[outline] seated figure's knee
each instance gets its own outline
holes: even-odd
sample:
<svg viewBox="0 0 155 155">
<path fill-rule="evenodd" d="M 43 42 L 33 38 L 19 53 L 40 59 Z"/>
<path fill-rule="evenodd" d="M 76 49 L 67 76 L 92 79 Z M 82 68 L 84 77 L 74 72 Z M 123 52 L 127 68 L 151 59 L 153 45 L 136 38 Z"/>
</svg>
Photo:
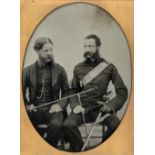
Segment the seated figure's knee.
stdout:
<svg viewBox="0 0 155 155">
<path fill-rule="evenodd" d="M 120 120 L 119 119 L 116 115 L 112 115 L 108 117 L 103 121 L 103 124 L 107 126 L 108 130 L 110 130 L 112 132 L 117 128 L 120 123 Z"/>
<path fill-rule="evenodd" d="M 63 128 L 67 129 L 65 128 L 69 129 L 67 128 L 72 128 L 77 127 L 76 123 L 72 120 L 65 120 L 63 124 Z"/>
<path fill-rule="evenodd" d="M 62 122 L 56 121 L 51 121 L 49 125 L 49 128 L 58 128 L 56 129 L 62 128 Z"/>
</svg>

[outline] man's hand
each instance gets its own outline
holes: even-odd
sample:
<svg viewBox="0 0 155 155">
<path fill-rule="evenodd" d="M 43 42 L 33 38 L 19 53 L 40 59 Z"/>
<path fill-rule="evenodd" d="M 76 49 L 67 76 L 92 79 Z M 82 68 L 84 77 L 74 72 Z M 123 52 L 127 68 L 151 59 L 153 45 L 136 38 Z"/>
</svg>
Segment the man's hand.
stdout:
<svg viewBox="0 0 155 155">
<path fill-rule="evenodd" d="M 85 110 L 82 106 L 78 105 L 79 106 L 76 106 L 73 110 L 75 114 L 84 113 L 85 111 Z"/>
<path fill-rule="evenodd" d="M 101 109 L 100 111 L 104 113 L 110 113 L 112 110 L 110 107 L 105 104 Z"/>
<path fill-rule="evenodd" d="M 49 113 L 59 112 L 63 110 L 62 109 L 60 105 L 59 104 L 55 104 L 53 105 L 52 105 L 49 111 Z"/>
<path fill-rule="evenodd" d="M 32 103 L 31 105 L 26 105 L 26 108 L 28 112 L 37 112 L 37 108 L 36 110 L 35 107 Z"/>
</svg>

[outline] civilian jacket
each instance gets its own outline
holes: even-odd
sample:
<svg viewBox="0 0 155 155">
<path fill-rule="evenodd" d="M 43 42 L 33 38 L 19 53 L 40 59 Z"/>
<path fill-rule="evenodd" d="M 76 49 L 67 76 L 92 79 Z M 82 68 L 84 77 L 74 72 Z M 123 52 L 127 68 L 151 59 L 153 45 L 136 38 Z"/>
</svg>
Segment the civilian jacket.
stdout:
<svg viewBox="0 0 155 155">
<path fill-rule="evenodd" d="M 36 99 L 37 81 L 37 64 L 38 66 L 37 60 L 36 62 L 29 66 L 25 68 L 24 67 L 22 79 L 23 93 L 25 104 L 30 104 L 34 103 L 35 99 Z M 59 99 L 60 89 L 61 91 L 62 97 L 66 96 L 68 93 L 68 89 L 69 89 L 67 76 L 65 71 L 63 67 L 58 64 L 55 63 L 51 65 L 52 83 L 52 90 L 51 94 L 53 98 L 53 101 Z M 67 101 L 65 100 L 59 102 L 59 103 L 64 111 L 65 110 L 67 103 Z M 28 87 L 29 101 L 27 100 L 26 95 L 26 90 Z"/>
</svg>

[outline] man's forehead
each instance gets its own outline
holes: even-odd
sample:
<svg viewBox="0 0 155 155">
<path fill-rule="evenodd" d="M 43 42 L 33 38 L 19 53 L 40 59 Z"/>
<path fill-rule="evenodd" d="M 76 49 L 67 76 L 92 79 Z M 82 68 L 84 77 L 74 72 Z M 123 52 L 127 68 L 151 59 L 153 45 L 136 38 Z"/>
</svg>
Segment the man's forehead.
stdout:
<svg viewBox="0 0 155 155">
<path fill-rule="evenodd" d="M 95 39 L 91 38 L 85 38 L 84 40 L 84 44 L 96 44 Z"/>
<path fill-rule="evenodd" d="M 49 43 L 46 43 L 43 47 L 43 49 L 46 49 L 53 48 L 53 44 Z"/>
</svg>

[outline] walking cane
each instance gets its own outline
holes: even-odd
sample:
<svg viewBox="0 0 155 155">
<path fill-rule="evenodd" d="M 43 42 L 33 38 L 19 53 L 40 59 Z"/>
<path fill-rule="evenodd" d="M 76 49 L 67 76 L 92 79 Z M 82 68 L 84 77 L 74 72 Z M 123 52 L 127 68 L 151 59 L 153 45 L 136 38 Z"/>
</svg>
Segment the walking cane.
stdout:
<svg viewBox="0 0 155 155">
<path fill-rule="evenodd" d="M 97 117 L 94 123 L 92 128 L 91 129 L 87 138 L 81 150 L 82 151 L 84 151 L 87 145 L 94 130 L 96 126 L 96 124 L 100 123 L 98 122 L 101 117 L 102 113 L 103 112 L 100 112 Z M 112 114 L 108 113 L 104 115 L 103 118 L 104 119 L 110 115 Z"/>
<path fill-rule="evenodd" d="M 82 112 L 82 116 L 84 124 L 84 125 L 86 136 L 87 138 L 88 136 L 88 132 L 87 131 L 85 118 L 83 113 Z M 82 106 L 80 95 L 79 93 L 77 94 L 80 106 Z M 89 142 L 88 145 L 89 147 Z"/>
</svg>

